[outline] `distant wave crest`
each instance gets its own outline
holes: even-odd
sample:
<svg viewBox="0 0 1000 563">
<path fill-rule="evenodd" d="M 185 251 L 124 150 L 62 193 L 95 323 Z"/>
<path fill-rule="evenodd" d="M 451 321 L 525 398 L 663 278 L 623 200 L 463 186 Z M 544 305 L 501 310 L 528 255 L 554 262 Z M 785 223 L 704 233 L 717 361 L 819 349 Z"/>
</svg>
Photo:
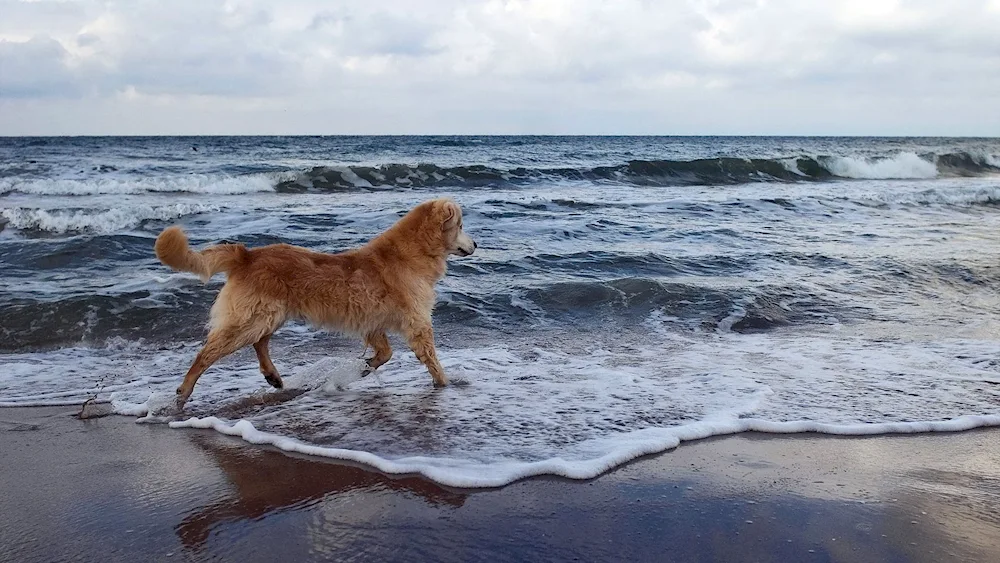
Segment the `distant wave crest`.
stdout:
<svg viewBox="0 0 1000 563">
<path fill-rule="evenodd" d="M 664 160 L 635 160 L 620 165 L 583 168 L 516 168 L 504 169 L 480 165 L 444 167 L 433 164 L 387 164 L 379 166 L 319 166 L 291 175 L 275 185 L 278 192 L 301 192 L 310 191 L 331 192 L 361 189 L 483 186 L 528 184 L 540 181 L 585 181 L 608 182 L 645 186 L 722 185 L 770 181 L 796 182 L 841 179 L 923 179 L 941 176 L 972 176 L 1000 173 L 1000 157 L 989 154 L 959 153 L 939 155 L 918 155 L 909 151 L 882 157 L 824 156 L 807 156 L 779 159 L 747 159 L 730 157 L 684 161 Z"/>
<path fill-rule="evenodd" d="M 126 176 L 45 179 L 10 176 L 0 179 L 0 196 L 12 193 L 73 196 L 157 193 L 181 193 L 228 195 L 278 191 L 282 193 L 318 192 L 322 193 L 364 190 L 509 186 L 529 185 L 541 182 L 598 182 L 642 186 L 732 185 L 759 182 L 786 182 L 827 181 L 839 179 L 922 179 L 1000 174 L 1000 156 L 984 152 L 971 152 L 919 155 L 910 151 L 880 156 L 804 156 L 768 159 L 727 157 L 691 160 L 634 160 L 616 165 L 587 167 L 541 168 L 516 167 L 502 168 L 484 165 L 444 166 L 432 163 L 404 164 L 315 166 L 304 170 L 230 175 L 178 175 L 130 177 Z"/>
</svg>

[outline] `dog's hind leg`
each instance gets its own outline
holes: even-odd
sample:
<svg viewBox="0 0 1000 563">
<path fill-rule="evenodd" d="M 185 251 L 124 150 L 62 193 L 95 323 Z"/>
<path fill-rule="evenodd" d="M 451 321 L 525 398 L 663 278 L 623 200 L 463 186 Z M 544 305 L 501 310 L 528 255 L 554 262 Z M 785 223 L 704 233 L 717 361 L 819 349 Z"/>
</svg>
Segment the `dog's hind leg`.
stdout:
<svg viewBox="0 0 1000 563">
<path fill-rule="evenodd" d="M 220 359 L 260 339 L 260 331 L 251 327 L 225 327 L 212 330 L 209 334 L 205 345 L 198 355 L 186 374 L 182 383 L 176 390 L 178 406 L 182 406 L 190 396 L 197 381 L 208 368 Z"/>
<path fill-rule="evenodd" d="M 390 360 L 392 356 L 392 350 L 385 332 L 378 331 L 370 333 L 365 336 L 365 344 L 372 347 L 376 355 L 366 360 L 367 367 L 363 372 L 363 376 L 371 373 Z"/>
<path fill-rule="evenodd" d="M 406 330 L 405 335 L 409 345 L 421 363 L 425 366 L 432 377 L 436 387 L 442 387 L 447 385 L 448 381 L 443 369 L 436 356 L 434 341 L 433 328 L 429 323 L 425 324 L 417 324 Z"/>
<path fill-rule="evenodd" d="M 277 370 L 269 357 L 268 344 L 272 334 L 267 334 L 253 344 L 259 363 L 261 372 L 268 383 L 273 387 L 279 389 L 283 389 L 283 382 Z"/>
</svg>

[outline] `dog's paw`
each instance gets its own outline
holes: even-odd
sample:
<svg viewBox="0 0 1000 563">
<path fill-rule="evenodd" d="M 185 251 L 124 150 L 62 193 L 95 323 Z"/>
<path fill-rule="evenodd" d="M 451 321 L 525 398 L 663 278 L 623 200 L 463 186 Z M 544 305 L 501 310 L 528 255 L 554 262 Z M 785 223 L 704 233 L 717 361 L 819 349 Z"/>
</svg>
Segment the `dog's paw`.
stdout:
<svg viewBox="0 0 1000 563">
<path fill-rule="evenodd" d="M 264 377 L 268 384 L 277 389 L 283 389 L 284 385 L 282 380 L 279 376 L 272 374 L 264 374 Z"/>
<path fill-rule="evenodd" d="M 190 396 L 190 393 L 185 391 L 184 387 L 180 387 L 176 390 L 175 397 L 173 403 L 174 406 L 177 411 L 182 411 L 186 403 Z"/>
</svg>

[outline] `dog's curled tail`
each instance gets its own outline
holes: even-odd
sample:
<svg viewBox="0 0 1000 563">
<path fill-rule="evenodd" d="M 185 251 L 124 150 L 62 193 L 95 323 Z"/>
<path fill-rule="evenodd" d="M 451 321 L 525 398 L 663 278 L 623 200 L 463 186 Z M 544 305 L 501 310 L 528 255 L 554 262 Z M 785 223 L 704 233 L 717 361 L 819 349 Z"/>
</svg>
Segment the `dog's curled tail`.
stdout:
<svg viewBox="0 0 1000 563">
<path fill-rule="evenodd" d="M 222 244 L 209 247 L 199 252 L 190 249 L 187 237 L 183 230 L 177 226 L 173 226 L 164 230 L 157 238 L 154 246 L 156 255 L 161 262 L 175 270 L 189 272 L 196 274 L 206 283 L 216 272 L 229 272 L 235 267 L 249 259 L 249 253 L 243 244 Z"/>
</svg>

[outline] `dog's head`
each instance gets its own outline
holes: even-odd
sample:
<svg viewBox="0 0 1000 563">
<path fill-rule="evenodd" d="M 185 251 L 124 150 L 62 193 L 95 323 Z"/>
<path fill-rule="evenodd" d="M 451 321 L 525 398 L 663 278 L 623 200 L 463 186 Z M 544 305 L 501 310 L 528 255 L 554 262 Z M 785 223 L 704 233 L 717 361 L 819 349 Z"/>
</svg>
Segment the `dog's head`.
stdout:
<svg viewBox="0 0 1000 563">
<path fill-rule="evenodd" d="M 460 256 L 469 256 L 476 250 L 477 244 L 463 230 L 463 216 L 461 206 L 449 199 L 439 199 L 431 202 L 432 210 L 431 216 L 440 226 L 444 244 L 448 254 L 456 254 Z"/>
<path fill-rule="evenodd" d="M 431 255 L 444 258 L 452 254 L 463 256 L 471 255 L 477 249 L 477 244 L 463 231 L 462 210 L 458 204 L 446 197 L 423 202 L 415 207 L 390 229 L 377 238 L 384 240 L 391 240 L 396 247 L 420 247 L 415 252 L 421 255 Z"/>
</svg>

